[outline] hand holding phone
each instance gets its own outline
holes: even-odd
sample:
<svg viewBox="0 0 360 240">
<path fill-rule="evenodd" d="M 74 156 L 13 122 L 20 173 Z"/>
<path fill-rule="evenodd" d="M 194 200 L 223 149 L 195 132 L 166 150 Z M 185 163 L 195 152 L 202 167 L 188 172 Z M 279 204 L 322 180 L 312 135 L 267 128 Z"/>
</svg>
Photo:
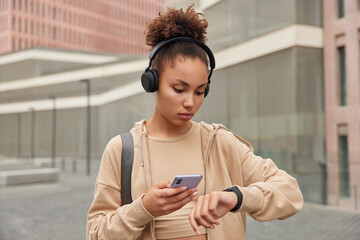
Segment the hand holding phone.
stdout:
<svg viewBox="0 0 360 240">
<path fill-rule="evenodd" d="M 142 199 L 143 204 L 145 208 L 151 215 L 156 217 L 168 214 L 179 209 L 191 201 L 195 197 L 197 196 L 197 188 L 192 188 L 185 190 L 180 187 L 176 187 L 178 185 L 184 181 L 182 179 L 179 184 L 174 184 L 175 188 L 171 188 L 171 184 L 167 181 L 156 183 L 146 192 Z"/>
<path fill-rule="evenodd" d="M 189 189 L 192 188 L 197 187 L 203 176 L 200 174 L 196 175 L 179 175 L 175 177 L 172 184 L 171 183 L 171 188 L 174 188 L 182 186 L 186 186 L 188 190 Z"/>
</svg>

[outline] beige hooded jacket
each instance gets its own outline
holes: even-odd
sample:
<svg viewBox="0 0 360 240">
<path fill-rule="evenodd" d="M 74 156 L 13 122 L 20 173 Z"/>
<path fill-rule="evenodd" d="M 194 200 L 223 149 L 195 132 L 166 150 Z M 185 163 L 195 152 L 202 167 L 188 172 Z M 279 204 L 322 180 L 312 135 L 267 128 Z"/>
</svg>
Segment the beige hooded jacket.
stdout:
<svg viewBox="0 0 360 240">
<path fill-rule="evenodd" d="M 219 219 L 220 223 L 214 230 L 207 229 L 207 239 L 211 240 L 220 239 L 246 239 L 246 213 L 258 221 L 267 221 L 275 219 L 284 219 L 291 216 L 300 210 L 303 204 L 302 195 L 296 180 L 284 171 L 278 169 L 272 160 L 259 157 L 253 154 L 251 145 L 237 136 L 222 125 L 218 124 L 211 125 L 201 122 L 201 130 L 201 139 L 205 172 L 204 176 L 206 193 L 223 190 L 229 187 L 236 185 L 243 194 L 243 201 L 239 210 L 234 213 L 229 213 Z M 136 123 L 131 131 L 134 141 L 134 160 L 133 164 L 131 190 L 133 203 L 121 206 L 121 186 L 120 182 L 122 145 L 120 136 L 115 137 L 109 141 L 104 152 L 96 182 L 94 199 L 89 209 L 87 221 L 87 239 L 155 239 L 154 235 L 153 216 L 147 212 L 142 203 L 142 196 L 152 186 L 149 159 L 143 120 Z"/>
</svg>

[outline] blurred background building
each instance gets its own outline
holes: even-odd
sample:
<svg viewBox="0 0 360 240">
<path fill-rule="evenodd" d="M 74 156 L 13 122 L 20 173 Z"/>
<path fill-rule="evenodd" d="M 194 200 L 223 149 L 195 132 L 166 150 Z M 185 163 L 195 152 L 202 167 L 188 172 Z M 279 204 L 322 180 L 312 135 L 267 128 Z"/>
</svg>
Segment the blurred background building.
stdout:
<svg viewBox="0 0 360 240">
<path fill-rule="evenodd" d="M 148 48 L 144 42 L 144 28 L 146 21 L 153 18 L 159 11 L 163 9 L 163 1 L 151 0 L 123 0 L 119 1 L 115 0 L 108 1 L 88 0 L 0 0 L 0 54 L 21 50 L 37 46 L 44 46 L 65 49 L 111 53 L 141 54 L 147 52 Z"/>
<path fill-rule="evenodd" d="M 360 127 L 359 66 L 360 0 L 201 0 L 191 1 L 185 0 L 169 1 L 120 1 L 104 1 L 104 6 L 116 6 L 131 12 L 145 2 L 149 8 L 134 14 L 134 28 L 139 35 L 132 40 L 139 50 L 130 50 L 134 45 L 127 45 L 116 37 L 109 37 L 116 43 L 110 51 L 86 48 L 84 43 L 71 47 L 81 51 L 61 50 L 66 46 L 58 45 L 39 45 L 53 48 L 32 48 L 0 55 L 0 154 L 10 157 L 27 158 L 49 158 L 54 151 L 51 144 L 55 144 L 56 156 L 85 158 L 87 149 L 87 114 L 91 114 L 91 159 L 99 161 L 108 140 L 119 133 L 128 131 L 136 120 L 150 119 L 154 106 L 154 96 L 143 91 L 139 79 L 148 63 L 147 49 L 142 43 L 145 21 L 155 16 L 157 11 L 168 6 L 185 8 L 193 2 L 198 10 L 204 13 L 209 23 L 208 32 L 208 44 L 215 54 L 216 64 L 210 93 L 194 120 L 223 123 L 252 144 L 257 154 L 272 158 L 278 166 L 297 178 L 306 200 L 354 209 L 360 204 Z M 118 31 L 126 37 L 128 33 L 122 32 L 119 19 L 109 30 L 98 21 L 88 23 L 85 17 L 80 22 L 86 26 L 108 31 L 100 36 L 110 36 Z M 91 10 L 79 1 L 45 1 L 51 8 L 68 4 L 79 4 L 74 9 L 80 13 Z M 31 7 L 31 0 L 1 1 L 0 9 L 18 9 L 20 5 L 23 12 L 25 2 Z M 28 14 L 14 10 L 23 25 Z M 0 23 L 8 29 L 18 29 L 9 19 L 7 24 Z M 56 11 L 59 26 L 64 26 L 65 19 Z M 23 49 L 25 45 L 15 48 L 6 48 L 5 52 Z M 91 107 L 91 113 L 86 110 L 89 103 Z M 45 22 L 53 22 L 52 17 Z"/>
<path fill-rule="evenodd" d="M 337 1 L 324 1 L 323 12 L 324 44 L 324 80 L 326 139 L 326 158 L 328 162 L 328 200 L 330 204 L 352 208 L 358 208 L 360 195 L 360 46 L 360 0 L 339 0 Z"/>
</svg>

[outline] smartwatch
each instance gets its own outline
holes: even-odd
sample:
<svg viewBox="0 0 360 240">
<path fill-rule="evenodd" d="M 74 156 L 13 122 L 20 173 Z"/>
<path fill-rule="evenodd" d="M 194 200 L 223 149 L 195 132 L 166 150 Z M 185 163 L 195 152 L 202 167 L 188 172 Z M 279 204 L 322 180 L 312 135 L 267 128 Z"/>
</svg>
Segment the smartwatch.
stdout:
<svg viewBox="0 0 360 240">
<path fill-rule="evenodd" d="M 223 191 L 233 192 L 237 195 L 238 201 L 234 208 L 230 210 L 230 212 L 234 212 L 238 210 L 240 207 L 242 203 L 243 199 L 243 195 L 241 191 L 239 190 L 237 186 L 233 186 L 233 187 L 228 188 Z"/>
</svg>

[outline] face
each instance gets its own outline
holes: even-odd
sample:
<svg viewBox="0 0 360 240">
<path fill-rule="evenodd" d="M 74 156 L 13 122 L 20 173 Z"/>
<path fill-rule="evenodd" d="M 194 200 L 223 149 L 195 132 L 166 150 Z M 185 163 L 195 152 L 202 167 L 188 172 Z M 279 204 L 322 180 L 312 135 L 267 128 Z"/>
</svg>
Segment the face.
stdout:
<svg viewBox="0 0 360 240">
<path fill-rule="evenodd" d="M 206 65 L 198 58 L 186 58 L 179 56 L 174 60 L 174 65 L 170 64 L 165 65 L 160 77 L 158 90 L 156 94 L 156 114 L 166 123 L 180 127 L 189 124 L 190 119 L 196 114 L 204 99 L 204 93 L 208 80 L 208 70 Z"/>
</svg>

